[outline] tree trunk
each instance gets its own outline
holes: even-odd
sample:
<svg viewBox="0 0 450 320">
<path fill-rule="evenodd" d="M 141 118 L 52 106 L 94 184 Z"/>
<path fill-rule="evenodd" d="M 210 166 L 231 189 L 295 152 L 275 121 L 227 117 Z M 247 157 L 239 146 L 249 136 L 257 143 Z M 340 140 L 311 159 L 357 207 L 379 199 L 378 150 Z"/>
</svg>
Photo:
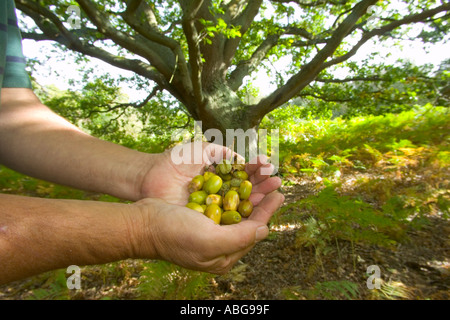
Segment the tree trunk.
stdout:
<svg viewBox="0 0 450 320">
<path fill-rule="evenodd" d="M 195 117 L 197 127 L 196 131 L 201 131 L 206 139 L 210 142 L 225 146 L 231 148 L 240 155 L 247 159 L 254 153 L 257 148 L 258 140 L 257 130 L 261 119 L 250 116 L 249 110 L 249 106 L 243 103 L 236 93 L 231 89 L 225 81 L 216 80 L 204 89 L 203 94 L 204 99 L 202 105 L 196 108 L 198 117 Z M 193 100 L 189 108 L 191 109 L 195 108 Z"/>
</svg>

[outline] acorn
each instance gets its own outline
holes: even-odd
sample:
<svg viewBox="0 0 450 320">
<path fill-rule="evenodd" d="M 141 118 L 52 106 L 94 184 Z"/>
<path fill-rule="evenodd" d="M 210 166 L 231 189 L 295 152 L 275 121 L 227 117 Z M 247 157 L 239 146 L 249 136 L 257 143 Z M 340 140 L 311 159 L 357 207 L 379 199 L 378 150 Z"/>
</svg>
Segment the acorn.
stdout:
<svg viewBox="0 0 450 320">
<path fill-rule="evenodd" d="M 232 173 L 233 177 L 238 178 L 242 180 L 247 180 L 249 176 L 248 176 L 247 172 L 246 172 L 242 170 L 237 170 L 239 171 L 233 171 Z"/>
<path fill-rule="evenodd" d="M 252 191 L 252 183 L 248 180 L 249 176 L 245 170 L 245 164 L 231 163 L 231 159 L 222 161 L 213 168 L 210 165 L 203 174 L 195 176 L 190 182 L 188 186 L 189 196 L 186 207 L 202 213 L 217 224 L 225 225 L 239 223 L 242 219 L 250 216 L 253 210 L 253 204 L 248 199 Z"/>
<path fill-rule="evenodd" d="M 233 177 L 230 173 L 226 174 L 223 174 L 219 172 L 218 174 L 222 179 L 224 181 L 230 181 Z"/>
<path fill-rule="evenodd" d="M 204 176 L 204 181 L 206 181 L 210 178 L 215 175 L 213 172 L 207 171 L 205 173 L 204 171 L 203 178 Z"/>
<path fill-rule="evenodd" d="M 240 213 L 242 217 L 246 218 L 250 216 L 253 210 L 253 204 L 251 201 L 247 200 L 241 200 L 238 207 L 238 212 Z"/>
<path fill-rule="evenodd" d="M 216 224 L 220 224 L 221 220 L 222 213 L 222 209 L 216 204 L 212 204 L 208 206 L 207 207 L 204 214 L 209 218 L 213 220 Z"/>
<path fill-rule="evenodd" d="M 196 191 L 190 194 L 189 197 L 188 202 L 192 202 L 196 203 L 200 205 L 204 204 L 207 196 L 208 194 L 203 190 L 198 190 L 200 191 Z"/>
<path fill-rule="evenodd" d="M 204 208 L 200 204 L 193 202 L 188 202 L 190 203 L 186 204 L 186 207 L 199 212 L 202 213 L 204 213 Z"/>
<path fill-rule="evenodd" d="M 189 184 L 188 189 L 189 193 L 193 193 L 193 192 L 201 190 L 203 186 L 205 180 L 203 175 L 198 175 L 194 177 Z"/>
<path fill-rule="evenodd" d="M 221 218 L 220 223 L 224 225 L 229 225 L 239 223 L 241 220 L 242 219 L 240 214 L 236 211 L 232 210 L 228 211 L 225 211 L 221 216 Z"/>
<path fill-rule="evenodd" d="M 222 207 L 223 199 L 221 198 L 223 197 L 218 194 L 209 194 L 206 198 L 205 202 L 207 206 L 212 204 L 216 204 L 220 207 Z"/>
<path fill-rule="evenodd" d="M 222 186 L 223 182 L 221 178 L 217 175 L 213 175 L 215 176 L 212 176 L 204 183 L 203 188 L 204 191 L 209 194 L 214 194 L 218 192 Z"/>
<path fill-rule="evenodd" d="M 245 180 L 240 184 L 239 189 L 239 198 L 242 200 L 247 200 L 250 196 L 252 189 L 252 185 L 250 181 L 249 180 Z"/>
<path fill-rule="evenodd" d="M 226 211 L 236 211 L 238 207 L 239 203 L 239 195 L 236 191 L 232 190 L 231 190 L 227 192 L 223 200 L 223 209 Z"/>
<path fill-rule="evenodd" d="M 232 168 L 232 166 L 229 160 L 224 160 L 216 166 L 216 172 L 220 173 L 224 175 L 228 174 L 231 172 Z"/>
</svg>

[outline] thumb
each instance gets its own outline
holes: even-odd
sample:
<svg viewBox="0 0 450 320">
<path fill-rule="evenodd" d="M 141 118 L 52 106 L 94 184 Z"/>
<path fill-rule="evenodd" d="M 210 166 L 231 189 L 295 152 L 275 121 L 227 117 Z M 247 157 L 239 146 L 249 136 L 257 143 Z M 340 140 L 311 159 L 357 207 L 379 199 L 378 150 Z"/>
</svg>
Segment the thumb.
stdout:
<svg viewBox="0 0 450 320">
<path fill-rule="evenodd" d="M 269 232 L 268 226 L 256 220 L 246 220 L 237 224 L 222 226 L 220 226 L 221 232 L 216 235 L 216 242 L 220 247 L 219 251 L 226 255 L 250 250 L 256 243 L 264 239 L 268 236 Z"/>
<path fill-rule="evenodd" d="M 237 224 L 226 226 L 221 226 L 221 231 L 216 234 L 216 239 L 220 245 L 220 248 L 216 248 L 218 255 L 213 258 L 209 261 L 209 272 L 220 274 L 226 274 L 234 265 L 238 261 L 252 249 L 256 243 L 266 238 L 269 233 L 269 230 L 267 226 L 255 221 L 247 220 Z"/>
</svg>

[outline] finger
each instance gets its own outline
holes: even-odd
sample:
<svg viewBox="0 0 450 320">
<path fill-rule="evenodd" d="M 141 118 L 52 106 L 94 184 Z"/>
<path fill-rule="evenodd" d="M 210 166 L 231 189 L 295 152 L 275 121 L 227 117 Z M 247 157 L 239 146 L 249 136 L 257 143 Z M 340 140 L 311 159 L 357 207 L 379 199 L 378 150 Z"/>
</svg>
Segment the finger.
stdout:
<svg viewBox="0 0 450 320">
<path fill-rule="evenodd" d="M 263 155 L 260 155 L 255 158 L 250 160 L 248 164 L 246 165 L 246 169 L 245 169 L 249 176 L 252 176 L 261 165 L 264 165 L 268 163 L 267 160 L 268 160 L 267 156 Z"/>
<path fill-rule="evenodd" d="M 228 156 L 228 158 L 231 154 L 231 150 L 221 145 L 220 145 L 213 143 L 205 143 L 205 145 L 204 154 L 206 158 L 204 160 L 207 165 L 210 165 L 214 163 L 218 163 Z"/>
<path fill-rule="evenodd" d="M 207 252 L 215 253 L 214 256 L 209 258 L 220 256 L 228 256 L 240 252 L 244 252 L 267 236 L 268 232 L 266 224 L 255 220 L 248 220 L 250 219 L 239 222 L 241 223 L 230 225 L 222 225 L 218 226 L 208 244 Z M 260 231 L 259 228 L 263 228 Z"/>
<path fill-rule="evenodd" d="M 276 190 L 281 186 L 282 182 L 280 178 L 273 176 L 275 177 L 270 177 L 265 180 L 264 181 L 257 184 L 252 184 L 252 193 L 260 193 L 267 194 L 272 192 Z"/>
<path fill-rule="evenodd" d="M 275 212 L 275 211 L 279 209 L 283 203 L 285 199 L 284 195 L 280 193 L 275 191 L 265 196 L 254 209 L 248 220 L 253 220 L 265 224 L 267 224 L 272 216 Z"/>
<path fill-rule="evenodd" d="M 265 194 L 261 193 L 252 193 L 249 198 L 249 199 L 255 207 L 256 206 L 260 203 L 260 202 L 265 196 Z"/>
<path fill-rule="evenodd" d="M 274 171 L 274 165 L 270 163 L 268 163 L 260 166 L 249 178 L 252 183 L 255 184 L 259 183 L 263 181 L 272 175 Z"/>
<path fill-rule="evenodd" d="M 209 268 L 209 272 L 222 275 L 228 273 L 238 261 L 250 251 L 253 249 L 254 245 L 251 245 L 245 249 L 231 254 L 222 256 L 214 260 L 211 267 Z"/>
<path fill-rule="evenodd" d="M 238 230 L 243 226 L 250 225 L 250 226 L 250 229 L 255 226 L 257 227 L 254 234 L 254 238 L 251 236 L 248 242 L 240 242 L 242 249 L 240 249 L 227 255 L 224 255 L 214 259 L 213 267 L 211 269 L 213 273 L 224 274 L 231 270 L 234 265 L 238 261 L 250 251 L 259 242 L 266 238 L 269 234 L 269 228 L 265 225 L 251 225 L 255 223 L 255 221 L 250 220 L 246 220 L 236 225 L 228 226 L 231 228 L 235 228 L 238 233 L 241 234 L 242 230 Z"/>
</svg>

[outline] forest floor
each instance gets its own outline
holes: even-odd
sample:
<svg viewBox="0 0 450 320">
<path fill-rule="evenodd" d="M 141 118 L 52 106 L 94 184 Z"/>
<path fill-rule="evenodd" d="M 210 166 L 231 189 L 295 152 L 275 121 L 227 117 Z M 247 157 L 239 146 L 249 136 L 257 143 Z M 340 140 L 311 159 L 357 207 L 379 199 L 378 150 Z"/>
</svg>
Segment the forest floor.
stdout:
<svg viewBox="0 0 450 320">
<path fill-rule="evenodd" d="M 273 233 L 271 237 L 259 244 L 243 259 L 241 267 L 245 276 L 233 282 L 232 277 L 218 282 L 217 295 L 222 298 L 237 299 L 284 299 L 288 298 L 305 299 L 450 299 L 450 224 L 449 220 L 429 216 L 430 223 L 419 230 L 407 231 L 408 241 L 397 244 L 395 248 L 384 248 L 379 246 L 355 244 L 345 241 L 329 244 L 326 253 L 318 256 L 313 247 L 301 247 L 297 244 L 298 230 L 302 225 L 273 226 Z M 291 187 L 286 197 L 286 202 L 292 202 L 312 193 L 316 183 L 311 182 Z M 380 290 L 368 288 L 367 281 L 371 273 L 366 269 L 373 264 L 380 268 L 381 286 Z M 351 287 L 346 286 L 349 282 L 355 285 Z"/>
</svg>

